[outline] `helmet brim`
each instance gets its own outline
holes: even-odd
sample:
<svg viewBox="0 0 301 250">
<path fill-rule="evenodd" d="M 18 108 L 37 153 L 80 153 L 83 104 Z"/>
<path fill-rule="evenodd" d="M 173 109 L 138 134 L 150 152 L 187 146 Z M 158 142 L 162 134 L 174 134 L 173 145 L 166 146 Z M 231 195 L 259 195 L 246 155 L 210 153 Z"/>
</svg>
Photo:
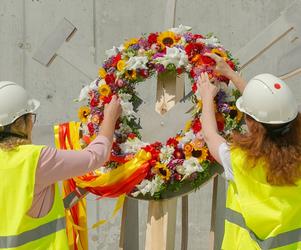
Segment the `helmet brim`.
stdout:
<svg viewBox="0 0 301 250">
<path fill-rule="evenodd" d="M 33 113 L 37 111 L 40 106 L 40 101 L 39 101 L 35 99 L 30 99 L 29 101 L 30 107 L 31 105 L 30 110 L 31 108 L 30 113 Z"/>
</svg>

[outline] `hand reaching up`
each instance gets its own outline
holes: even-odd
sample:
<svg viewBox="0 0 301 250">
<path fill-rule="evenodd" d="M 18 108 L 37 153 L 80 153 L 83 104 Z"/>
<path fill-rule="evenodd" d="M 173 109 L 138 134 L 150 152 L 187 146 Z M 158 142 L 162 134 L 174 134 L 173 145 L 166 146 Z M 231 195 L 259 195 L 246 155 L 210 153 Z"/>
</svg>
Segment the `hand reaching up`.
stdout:
<svg viewBox="0 0 301 250">
<path fill-rule="evenodd" d="M 213 53 L 206 53 L 205 56 L 207 56 L 213 59 L 216 63 L 215 69 L 214 70 L 218 73 L 230 79 L 231 79 L 232 74 L 236 72 L 232 70 L 232 69 L 226 62 L 223 58 Z"/>
<path fill-rule="evenodd" d="M 205 100 L 209 98 L 212 99 L 214 98 L 219 90 L 219 88 L 215 85 L 211 83 L 210 82 L 209 78 L 207 73 L 201 73 L 201 75 L 198 80 L 197 84 L 198 86 L 198 90 L 202 100 L 204 101 Z"/>
<path fill-rule="evenodd" d="M 109 119 L 114 125 L 120 116 L 122 111 L 120 100 L 115 94 L 112 98 L 111 102 L 109 104 L 105 105 L 104 114 L 104 119 Z"/>
</svg>

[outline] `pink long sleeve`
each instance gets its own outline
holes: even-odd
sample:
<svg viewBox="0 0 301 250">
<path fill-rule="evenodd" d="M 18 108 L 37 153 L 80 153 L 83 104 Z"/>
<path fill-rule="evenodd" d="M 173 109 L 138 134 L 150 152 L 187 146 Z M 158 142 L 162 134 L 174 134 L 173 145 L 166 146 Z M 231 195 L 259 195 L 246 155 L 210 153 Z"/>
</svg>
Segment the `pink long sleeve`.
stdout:
<svg viewBox="0 0 301 250">
<path fill-rule="evenodd" d="M 82 151 L 64 150 L 58 150 L 50 147 L 46 147 L 42 150 L 36 174 L 36 192 L 58 181 L 64 180 L 75 176 L 79 176 L 96 169 L 102 166 L 108 159 L 110 154 L 112 142 L 109 141 L 106 137 L 102 136 L 98 136 L 91 144 Z"/>
</svg>

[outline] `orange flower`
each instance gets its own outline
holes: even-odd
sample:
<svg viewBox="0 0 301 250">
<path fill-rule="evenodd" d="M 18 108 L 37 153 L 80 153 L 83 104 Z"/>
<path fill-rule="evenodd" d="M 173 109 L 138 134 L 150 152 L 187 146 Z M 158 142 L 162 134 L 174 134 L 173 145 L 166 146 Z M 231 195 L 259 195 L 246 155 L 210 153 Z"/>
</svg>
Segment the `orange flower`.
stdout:
<svg viewBox="0 0 301 250">
<path fill-rule="evenodd" d="M 184 152 L 186 156 L 190 156 L 192 151 L 193 151 L 193 145 L 189 143 L 185 144 L 184 148 Z"/>
</svg>

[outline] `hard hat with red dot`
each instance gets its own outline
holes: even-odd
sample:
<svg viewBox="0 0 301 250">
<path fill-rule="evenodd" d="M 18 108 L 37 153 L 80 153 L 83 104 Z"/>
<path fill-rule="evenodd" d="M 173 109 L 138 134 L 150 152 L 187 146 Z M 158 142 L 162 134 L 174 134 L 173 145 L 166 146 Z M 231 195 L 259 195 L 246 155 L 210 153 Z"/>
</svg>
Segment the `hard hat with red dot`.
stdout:
<svg viewBox="0 0 301 250">
<path fill-rule="evenodd" d="M 273 124 L 283 124 L 291 121 L 295 119 L 298 113 L 298 106 L 296 100 L 291 91 L 285 82 L 279 78 L 273 75 L 269 74 L 260 74 L 251 79 L 248 83 L 241 97 L 237 100 L 236 105 L 239 110 L 249 115 L 257 121 L 262 123 Z"/>
<path fill-rule="evenodd" d="M 29 113 L 33 113 L 39 108 L 40 102 L 34 99 L 30 99 L 27 93 L 23 87 L 13 82 L 5 81 L 0 81 L 0 126 L 5 126 L 10 124 L 14 122 L 18 118 L 25 114 Z"/>
</svg>

